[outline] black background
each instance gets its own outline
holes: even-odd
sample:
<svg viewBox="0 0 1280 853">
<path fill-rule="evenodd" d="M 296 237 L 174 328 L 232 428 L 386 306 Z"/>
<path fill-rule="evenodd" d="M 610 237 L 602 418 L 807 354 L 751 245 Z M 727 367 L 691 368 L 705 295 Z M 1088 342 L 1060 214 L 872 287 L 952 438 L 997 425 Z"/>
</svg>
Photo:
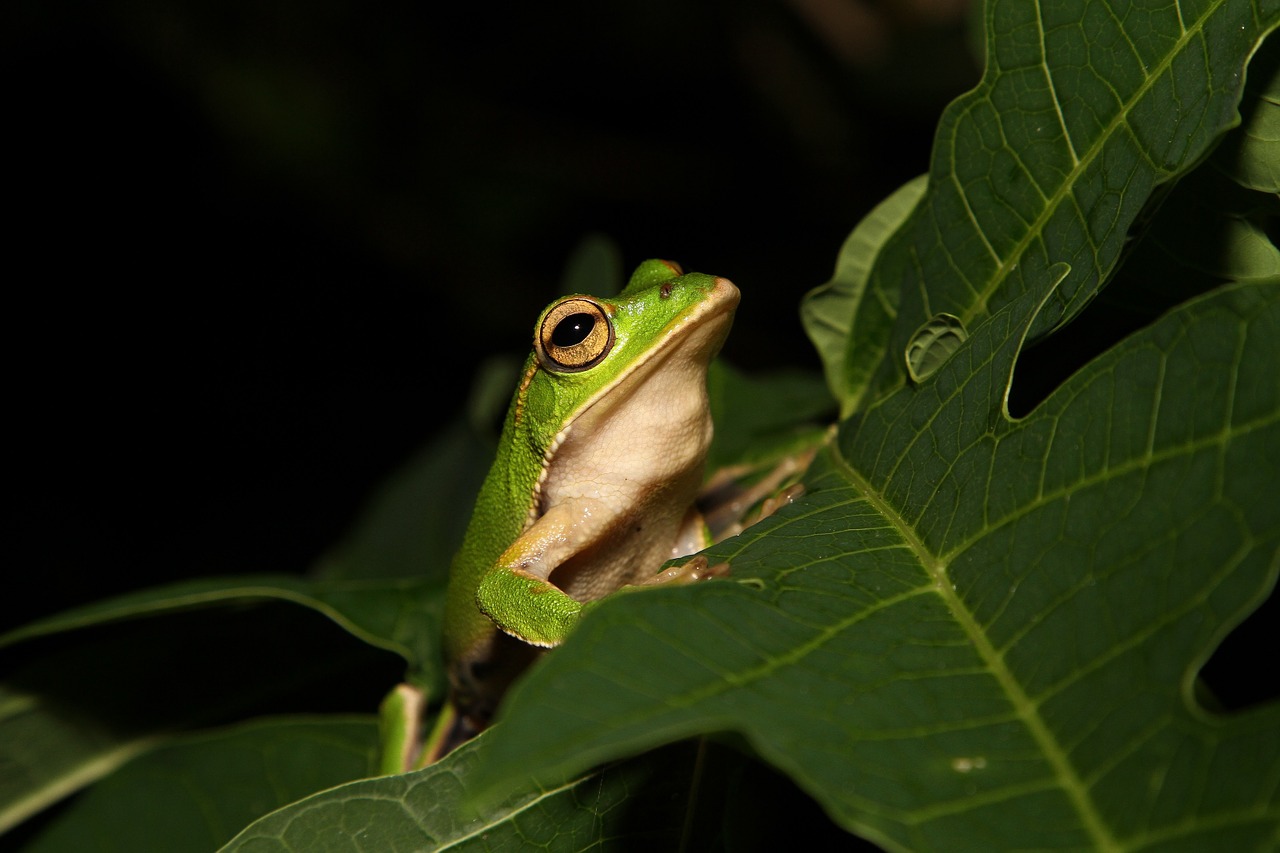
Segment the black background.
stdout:
<svg viewBox="0 0 1280 853">
<path fill-rule="evenodd" d="M 796 317 L 801 294 L 829 277 L 840 243 L 861 215 L 903 181 L 926 170 L 933 126 L 946 101 L 976 81 L 960 4 L 832 6 L 798 3 L 638 2 L 487 5 L 199 2 L 161 4 L 116 0 L 102 4 L 16 3 L 3 12 L 7 160 L 9 467 L 16 507 L 2 627 L 128 589 L 200 575 L 303 571 L 342 532 L 373 487 L 461 407 L 478 362 L 493 352 L 526 352 L 533 318 L 557 292 L 565 259 L 584 234 L 602 233 L 617 240 L 627 266 L 656 255 L 735 279 L 745 296 L 726 356 L 745 369 L 817 365 Z"/>
</svg>

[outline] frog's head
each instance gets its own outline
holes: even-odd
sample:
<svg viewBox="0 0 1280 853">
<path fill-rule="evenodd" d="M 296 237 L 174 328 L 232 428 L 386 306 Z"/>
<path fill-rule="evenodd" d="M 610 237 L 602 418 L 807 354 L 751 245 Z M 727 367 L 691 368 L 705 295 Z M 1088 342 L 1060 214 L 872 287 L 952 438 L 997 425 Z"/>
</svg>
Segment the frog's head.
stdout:
<svg viewBox="0 0 1280 853">
<path fill-rule="evenodd" d="M 526 374 L 525 404 L 540 423 L 555 424 L 561 432 L 582 413 L 605 404 L 618 405 L 628 397 L 628 392 L 659 371 L 671 371 L 705 387 L 705 370 L 726 337 L 739 299 L 739 291 L 728 279 L 697 273 L 684 274 L 676 263 L 651 259 L 638 268 L 625 289 L 613 300 L 579 294 L 559 299 L 543 312 L 535 328 L 534 351 L 537 367 Z"/>
</svg>

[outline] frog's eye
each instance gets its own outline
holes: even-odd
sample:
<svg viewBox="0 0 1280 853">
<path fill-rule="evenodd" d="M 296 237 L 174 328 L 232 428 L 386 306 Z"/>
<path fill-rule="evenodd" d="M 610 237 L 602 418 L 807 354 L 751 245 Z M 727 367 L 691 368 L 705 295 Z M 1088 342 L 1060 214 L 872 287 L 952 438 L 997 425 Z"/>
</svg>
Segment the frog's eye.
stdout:
<svg viewBox="0 0 1280 853">
<path fill-rule="evenodd" d="M 585 370 L 597 364 L 607 355 L 614 343 L 613 327 L 603 307 L 591 300 L 579 297 L 572 297 L 557 304 L 546 313 L 538 330 L 537 349 L 543 364 L 549 369 L 561 372 L 575 372 Z"/>
</svg>

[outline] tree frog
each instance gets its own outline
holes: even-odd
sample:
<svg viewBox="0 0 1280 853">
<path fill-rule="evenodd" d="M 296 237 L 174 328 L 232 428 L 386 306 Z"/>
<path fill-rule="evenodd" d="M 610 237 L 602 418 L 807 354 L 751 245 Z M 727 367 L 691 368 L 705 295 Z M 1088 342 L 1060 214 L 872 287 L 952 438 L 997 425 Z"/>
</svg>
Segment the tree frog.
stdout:
<svg viewBox="0 0 1280 853">
<path fill-rule="evenodd" d="M 450 706 L 427 747 L 438 755 L 486 727 L 505 688 L 543 648 L 558 645 L 572 629 L 585 605 L 627 585 L 696 580 L 714 573 L 701 558 L 658 574 L 662 564 L 711 544 L 694 502 L 703 480 L 704 459 L 712 436 L 705 372 L 728 334 L 740 291 L 727 279 L 683 271 L 671 261 L 651 260 L 641 264 L 617 298 L 569 295 L 546 307 L 535 325 L 534 346 L 507 414 L 495 461 L 482 487 L 463 544 L 452 565 L 444 616 L 445 646 L 452 691 Z"/>
</svg>

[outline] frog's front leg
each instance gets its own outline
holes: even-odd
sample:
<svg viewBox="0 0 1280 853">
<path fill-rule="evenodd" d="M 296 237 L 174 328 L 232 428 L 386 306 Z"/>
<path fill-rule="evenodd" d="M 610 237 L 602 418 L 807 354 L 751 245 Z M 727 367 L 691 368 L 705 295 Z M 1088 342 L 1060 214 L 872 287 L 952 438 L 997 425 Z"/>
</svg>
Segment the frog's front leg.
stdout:
<svg viewBox="0 0 1280 853">
<path fill-rule="evenodd" d="M 578 549 L 593 542 L 593 517 L 590 507 L 573 504 L 562 504 L 550 509 L 519 537 L 501 556 L 493 568 L 482 577 L 475 596 L 478 607 L 505 633 L 534 646 L 553 647 L 561 643 L 578 621 L 583 605 L 549 581 L 550 573 L 575 553 L 574 542 Z"/>
<path fill-rule="evenodd" d="M 542 647 L 553 647 L 560 644 L 577 622 L 582 605 L 548 581 L 520 568 L 513 566 L 505 566 L 485 576 L 478 589 L 476 597 L 478 606 L 501 630 L 529 644 Z"/>
</svg>

